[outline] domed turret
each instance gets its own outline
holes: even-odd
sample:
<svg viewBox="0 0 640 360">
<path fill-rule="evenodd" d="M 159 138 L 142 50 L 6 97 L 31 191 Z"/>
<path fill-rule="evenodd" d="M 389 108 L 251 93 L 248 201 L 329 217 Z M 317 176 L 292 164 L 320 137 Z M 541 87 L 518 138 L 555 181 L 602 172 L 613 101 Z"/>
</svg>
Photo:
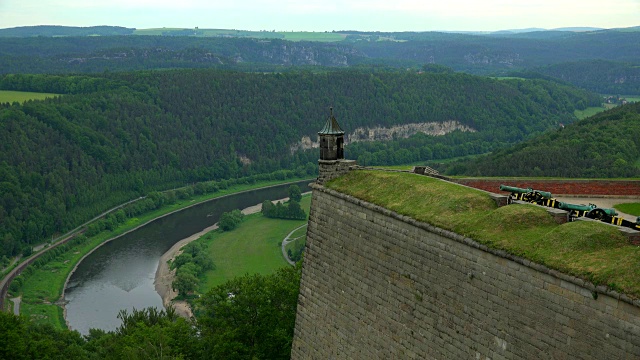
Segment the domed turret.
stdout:
<svg viewBox="0 0 640 360">
<path fill-rule="evenodd" d="M 330 115 L 325 124 L 322 130 L 318 132 L 320 144 L 320 160 L 335 160 L 344 159 L 344 133 L 333 114 L 333 108 L 330 108 Z"/>
<path fill-rule="evenodd" d="M 355 160 L 344 160 L 344 133 L 333 114 L 333 108 L 330 108 L 330 115 L 321 131 L 318 132 L 320 145 L 319 174 L 317 183 L 322 184 L 327 181 L 345 174 L 357 165 Z"/>
</svg>

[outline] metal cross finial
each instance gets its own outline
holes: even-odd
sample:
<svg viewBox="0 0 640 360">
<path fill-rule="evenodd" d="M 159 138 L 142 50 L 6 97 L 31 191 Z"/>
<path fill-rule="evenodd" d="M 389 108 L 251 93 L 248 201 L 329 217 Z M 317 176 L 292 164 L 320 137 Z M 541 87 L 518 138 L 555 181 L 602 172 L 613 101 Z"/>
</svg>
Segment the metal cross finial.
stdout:
<svg viewBox="0 0 640 360">
<path fill-rule="evenodd" d="M 333 107 L 330 107 L 330 116 L 333 117 Z"/>
</svg>

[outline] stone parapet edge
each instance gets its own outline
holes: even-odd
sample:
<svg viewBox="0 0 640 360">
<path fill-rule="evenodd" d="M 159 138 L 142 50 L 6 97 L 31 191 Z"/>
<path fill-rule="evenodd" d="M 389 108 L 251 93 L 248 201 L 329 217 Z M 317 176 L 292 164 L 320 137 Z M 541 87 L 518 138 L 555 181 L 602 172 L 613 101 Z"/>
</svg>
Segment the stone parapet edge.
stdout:
<svg viewBox="0 0 640 360">
<path fill-rule="evenodd" d="M 407 216 L 399 214 L 383 207 L 325 187 L 316 183 L 312 183 L 308 185 L 314 190 L 326 193 L 337 198 L 350 202 L 367 209 L 409 224 L 466 245 L 492 254 L 499 257 L 507 259 L 540 272 L 584 288 L 594 293 L 599 293 L 627 303 L 640 308 L 640 299 L 634 299 L 623 293 L 618 292 L 609 288 L 604 285 L 596 285 L 584 279 L 569 275 L 534 262 L 528 259 L 511 254 L 503 250 L 495 249 L 479 243 L 474 240 L 451 231 L 447 230 L 419 221 Z"/>
</svg>

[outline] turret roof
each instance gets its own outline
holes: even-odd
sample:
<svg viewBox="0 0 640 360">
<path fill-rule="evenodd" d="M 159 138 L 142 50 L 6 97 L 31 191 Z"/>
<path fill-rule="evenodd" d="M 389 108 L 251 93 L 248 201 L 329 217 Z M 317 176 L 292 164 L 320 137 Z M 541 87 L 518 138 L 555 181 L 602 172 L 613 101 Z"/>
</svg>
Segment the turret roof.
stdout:
<svg viewBox="0 0 640 360">
<path fill-rule="evenodd" d="M 341 128 L 336 119 L 333 115 L 333 108 L 330 108 L 330 115 L 322 130 L 317 133 L 320 135 L 342 135 L 345 133 Z"/>
</svg>

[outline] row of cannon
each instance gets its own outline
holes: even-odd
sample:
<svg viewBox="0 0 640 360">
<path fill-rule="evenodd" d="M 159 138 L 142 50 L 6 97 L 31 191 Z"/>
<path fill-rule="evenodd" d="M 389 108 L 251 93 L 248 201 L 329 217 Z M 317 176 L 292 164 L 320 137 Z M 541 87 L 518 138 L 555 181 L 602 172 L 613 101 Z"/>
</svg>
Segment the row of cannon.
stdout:
<svg viewBox="0 0 640 360">
<path fill-rule="evenodd" d="M 500 190 L 510 192 L 510 201 L 517 200 L 532 203 L 543 206 L 560 209 L 569 212 L 569 220 L 572 221 L 580 217 L 585 217 L 615 225 L 627 227 L 640 231 L 640 217 L 637 218 L 635 223 L 619 216 L 615 209 L 609 208 L 601 208 L 594 204 L 575 204 L 559 201 L 552 197 L 551 193 L 546 191 L 536 190 L 529 188 L 522 188 L 503 185 L 500 185 Z"/>
</svg>

